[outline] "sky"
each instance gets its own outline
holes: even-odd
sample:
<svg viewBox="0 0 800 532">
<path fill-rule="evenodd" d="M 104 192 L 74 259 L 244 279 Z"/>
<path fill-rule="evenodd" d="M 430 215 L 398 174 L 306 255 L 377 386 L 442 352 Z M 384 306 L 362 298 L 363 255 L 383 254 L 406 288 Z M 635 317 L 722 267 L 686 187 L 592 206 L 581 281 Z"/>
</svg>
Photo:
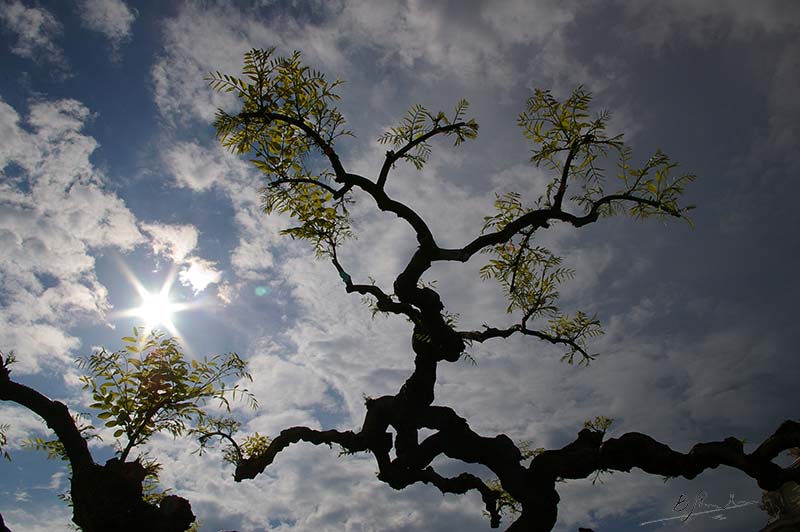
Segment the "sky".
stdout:
<svg viewBox="0 0 800 532">
<path fill-rule="evenodd" d="M 348 295 L 332 264 L 315 260 L 311 247 L 279 235 L 291 221 L 261 211 L 259 190 L 266 180 L 244 159 L 219 148 L 211 123 L 216 108 L 235 109 L 235 101 L 209 89 L 204 78 L 211 70 L 237 74 L 247 49 L 274 47 L 284 56 L 298 49 L 307 65 L 342 80 L 339 106 L 355 136 L 338 141 L 339 156 L 349 170 L 376 179 L 386 149 L 376 139 L 414 104 L 448 111 L 463 97 L 480 126 L 478 138 L 458 147 L 438 141 L 424 171 L 400 163 L 391 174 L 386 191 L 422 214 L 443 247 L 459 247 L 478 235 L 496 194 L 517 190 L 530 202 L 542 194 L 549 175 L 529 162 L 532 147 L 515 121 L 537 86 L 563 98 L 580 84 L 594 94 L 593 108 L 611 110 L 610 132 L 622 133 L 641 163 L 659 147 L 698 179 L 686 191 L 694 223 L 613 217 L 579 230 L 558 223 L 536 237 L 577 273 L 561 289 L 561 305 L 598 315 L 606 331 L 590 347 L 601 355 L 586 368 L 559 363 L 559 351 L 528 337 L 473 346 L 470 361 L 440 364 L 436 403 L 451 406 L 482 435 L 504 434 L 535 447 L 558 448 L 574 440 L 584 421 L 602 415 L 615 419 L 608 436 L 641 431 L 685 453 L 696 442 L 742 437 L 750 451 L 787 419 L 796 419 L 797 313 L 800 221 L 794 191 L 800 160 L 800 5 L 789 0 L 557 1 L 232 1 L 177 2 L 0 0 L 0 349 L 17 353 L 14 377 L 81 413 L 90 411 L 75 360 L 101 346 L 114 350 L 142 319 L 129 311 L 142 304 L 137 283 L 151 293 L 169 285 L 171 300 L 185 308 L 171 319 L 189 358 L 234 351 L 248 360 L 259 410 L 235 402 L 233 409 L 245 432 L 273 435 L 291 425 L 358 430 L 364 417 L 364 397 L 396 393 L 413 367 L 410 324 L 396 317 L 372 317 L 358 295 Z M 300 444 L 283 451 L 263 476 L 237 484 L 216 450 L 198 457 L 195 442 L 165 435 L 153 438 L 146 449 L 162 463 L 161 485 L 190 500 L 204 531 L 489 531 L 478 494 L 444 496 L 427 485 L 396 491 L 375 479 L 376 465 L 369 455 L 338 456 L 337 450 Z M 740 472 L 720 468 L 691 481 L 621 473 L 560 484 L 558 532 L 591 526 L 597 531 L 754 531 L 768 518 L 754 503 L 684 521 L 673 509 L 681 497 L 715 503 L 760 501 L 761 490 Z M 20 447 L 24 439 L 49 434 L 43 423 L 28 411 L 2 403 L 0 421 L 9 425 L 10 462 L 0 463 L 0 511 L 13 531 L 66 530 L 71 512 L 57 497 L 68 487 L 66 466 Z M 414 234 L 398 218 L 379 213 L 365 197 L 355 197 L 355 239 L 339 249 L 339 258 L 357 283 L 373 279 L 387 290 L 415 248 Z M 426 274 L 465 329 L 512 324 L 498 284 L 480 279 L 481 255 L 464 264 L 437 265 Z M 434 465 L 449 476 L 467 470 L 491 479 L 487 470 L 438 458 Z M 91 446 L 97 462 L 113 456 L 111 431 Z"/>
</svg>

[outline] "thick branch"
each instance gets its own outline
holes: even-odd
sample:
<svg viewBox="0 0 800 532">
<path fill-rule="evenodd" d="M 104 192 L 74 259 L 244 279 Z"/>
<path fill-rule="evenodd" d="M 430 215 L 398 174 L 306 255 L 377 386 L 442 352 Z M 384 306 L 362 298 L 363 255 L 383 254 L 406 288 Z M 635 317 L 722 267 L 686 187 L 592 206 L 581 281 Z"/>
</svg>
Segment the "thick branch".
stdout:
<svg viewBox="0 0 800 532">
<path fill-rule="evenodd" d="M 92 466 L 94 462 L 88 449 L 86 441 L 81 434 L 68 410 L 67 406 L 60 402 L 52 400 L 35 390 L 22 384 L 16 383 L 10 379 L 10 371 L 0 355 L 0 400 L 11 401 L 25 407 L 40 416 L 55 433 L 59 440 L 63 445 L 68 458 L 74 469 L 86 468 Z"/>
<path fill-rule="evenodd" d="M 740 440 L 729 438 L 721 442 L 698 443 L 686 454 L 678 452 L 646 435 L 639 433 L 627 433 L 620 437 L 602 441 L 603 433 L 585 429 L 580 432 L 576 441 L 559 450 L 545 451 L 534 459 L 529 470 L 531 475 L 545 475 L 576 479 L 586 477 L 598 470 L 630 471 L 635 466 L 648 473 L 671 477 L 694 478 L 705 470 L 724 465 L 741 470 L 756 481 L 763 490 L 776 490 L 787 481 L 800 481 L 800 470 L 792 468 L 782 468 L 757 451 L 747 455 Z M 783 450 L 800 445 L 800 422 L 787 421 L 767 440 L 773 448 L 782 446 Z"/>
<path fill-rule="evenodd" d="M 485 484 L 480 478 L 468 473 L 462 473 L 455 477 L 450 478 L 441 476 L 431 467 L 427 467 L 421 470 L 415 470 L 393 467 L 380 473 L 378 478 L 387 483 L 396 490 L 400 490 L 412 484 L 419 482 L 427 484 L 432 484 L 443 493 L 463 494 L 474 489 L 480 493 L 487 511 L 490 515 L 490 527 L 495 528 L 499 527 L 501 517 L 496 504 L 500 494 Z"/>
<path fill-rule="evenodd" d="M 429 436 L 420 446 L 422 455 L 428 455 L 422 460 L 431 460 L 439 454 L 468 463 L 479 463 L 489 468 L 500 480 L 505 490 L 519 500 L 524 500 L 524 469 L 520 464 L 523 458 L 521 453 L 512 440 L 502 433 L 492 438 L 480 436 L 472 430 L 465 419 L 457 415 L 452 408 L 439 406 L 430 406 L 420 411 L 417 418 L 418 428 L 436 429 L 439 433 Z"/>
<path fill-rule="evenodd" d="M 484 234 L 476 238 L 462 248 L 454 249 L 440 249 L 433 260 L 445 260 L 466 262 L 475 254 L 487 247 L 507 242 L 515 235 L 526 228 L 530 228 L 532 232 L 540 228 L 548 228 L 550 221 L 562 219 L 564 213 L 550 208 L 531 211 L 508 223 L 503 228 L 493 232 Z"/>
<path fill-rule="evenodd" d="M 237 465 L 234 477 L 235 481 L 240 482 L 244 479 L 252 479 L 264 471 L 266 467 L 272 463 L 279 452 L 292 444 L 303 441 L 316 445 L 325 444 L 331 445 L 335 443 L 340 445 L 349 452 L 359 452 L 368 450 L 365 439 L 360 435 L 350 431 L 342 432 L 334 430 L 320 431 L 302 426 L 296 426 L 284 430 L 271 442 L 267 450 L 262 454 L 243 459 L 241 463 Z"/>
</svg>

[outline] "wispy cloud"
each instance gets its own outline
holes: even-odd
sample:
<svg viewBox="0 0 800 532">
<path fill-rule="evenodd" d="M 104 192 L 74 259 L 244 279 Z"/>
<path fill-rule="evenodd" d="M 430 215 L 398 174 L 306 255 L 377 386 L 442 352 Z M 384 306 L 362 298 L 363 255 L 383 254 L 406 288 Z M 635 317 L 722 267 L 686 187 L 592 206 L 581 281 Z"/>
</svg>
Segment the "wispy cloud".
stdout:
<svg viewBox="0 0 800 532">
<path fill-rule="evenodd" d="M 119 52 L 121 45 L 132 37 L 132 27 L 138 15 L 137 11 L 131 8 L 122 0 L 81 0 L 78 5 L 79 14 L 85 26 L 90 29 L 101 33 L 108 38 L 111 44 L 112 59 L 118 60 Z"/>
<path fill-rule="evenodd" d="M 10 50 L 19 56 L 57 67 L 62 75 L 66 75 L 69 70 L 68 63 L 61 48 L 54 42 L 62 33 L 62 26 L 52 13 L 43 7 L 28 7 L 19 0 L 5 0 L 0 6 L 0 21 L 7 31 L 14 33 L 18 39 Z"/>
</svg>

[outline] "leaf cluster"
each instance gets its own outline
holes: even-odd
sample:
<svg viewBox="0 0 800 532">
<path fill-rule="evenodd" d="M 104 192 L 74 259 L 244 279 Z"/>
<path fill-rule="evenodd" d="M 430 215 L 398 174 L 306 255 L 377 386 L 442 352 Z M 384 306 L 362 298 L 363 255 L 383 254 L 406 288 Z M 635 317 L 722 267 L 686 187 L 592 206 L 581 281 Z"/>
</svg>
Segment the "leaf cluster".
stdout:
<svg viewBox="0 0 800 532">
<path fill-rule="evenodd" d="M 392 127 L 377 139 L 380 144 L 387 144 L 397 148 L 410 148 L 400 150 L 399 157 L 412 163 L 417 170 L 421 170 L 431 154 L 431 145 L 427 140 L 437 133 L 455 137 L 454 143 L 456 147 L 466 140 L 477 137 L 478 125 L 474 118 L 464 122 L 464 116 L 469 106 L 467 100 L 461 99 L 456 105 L 451 118 L 442 111 L 434 114 L 421 105 L 415 104 L 409 109 L 399 125 Z"/>
<path fill-rule="evenodd" d="M 489 253 L 493 256 L 480 270 L 481 278 L 485 280 L 491 278 L 496 279 L 502 287 L 509 303 L 506 312 L 511 313 L 519 309 L 524 314 L 523 323 L 530 319 L 548 315 L 553 316 L 558 310 L 556 304 L 559 296 L 558 287 L 561 282 L 574 276 L 574 271 L 561 265 L 562 260 L 545 247 L 532 245 L 532 231 L 526 230 L 513 235 L 509 240 L 481 250 L 482 253 Z M 483 233 L 502 230 L 507 224 L 533 210 L 524 206 L 520 194 L 515 192 L 510 192 L 502 195 L 496 195 L 495 202 L 496 214 L 484 217 Z"/>
<path fill-rule="evenodd" d="M 693 206 L 680 206 L 678 201 L 686 186 L 695 176 L 691 174 L 674 176 L 670 173 L 677 165 L 658 149 L 641 168 L 632 165 L 632 149 L 623 143 L 621 134 L 612 136 L 605 134 L 610 114 L 603 110 L 590 119 L 591 94 L 580 86 L 563 102 L 553 97 L 550 91 L 538 89 L 528 101 L 526 109 L 518 118 L 518 124 L 522 127 L 524 136 L 534 142 L 532 161 L 536 166 L 543 165 L 556 173 L 548 183 L 542 199 L 545 207 L 559 207 L 569 185 L 577 184 L 578 190 L 573 192 L 569 199 L 584 207 L 590 213 L 600 199 L 608 195 L 615 198 L 603 202 L 600 214 L 607 215 L 625 212 L 634 217 L 645 218 L 652 216 L 678 216 L 690 221 L 686 214 Z M 607 192 L 604 181 L 604 170 L 600 165 L 614 152 L 619 158 L 617 165 L 618 188 Z M 632 201 L 630 208 L 624 210 L 623 203 Z"/>
<path fill-rule="evenodd" d="M 230 411 L 229 395 L 233 400 L 240 394 L 255 408 L 256 402 L 252 394 L 238 385 L 228 386 L 225 381 L 229 377 L 250 379 L 244 360 L 234 353 L 187 361 L 176 339 L 164 337 L 162 333 L 134 328 L 134 336 L 122 338 L 126 348 L 113 352 L 102 349 L 79 362 L 90 373 L 81 378 L 85 388 L 91 391 L 94 402 L 89 407 L 100 411 L 96 416 L 105 422 L 105 426 L 115 428 L 114 438 L 126 437 L 127 443 L 121 452 L 121 459 L 125 459 L 132 448 L 145 442 L 156 432 L 165 431 L 177 437 L 187 431 L 187 424 L 196 424 L 208 416 L 204 405 L 210 400 L 218 400 L 220 406 Z"/>
<path fill-rule="evenodd" d="M 532 245 L 532 231 L 523 231 L 513 236 L 510 240 L 482 250 L 493 255 L 479 271 L 483 280 L 493 278 L 501 284 L 508 301 L 507 313 L 522 311 L 521 328 L 527 327 L 528 321 L 540 318 L 548 318 L 545 334 L 570 347 L 560 360 L 573 364 L 576 353 L 582 353 L 580 363 L 587 363 L 593 358 L 585 353 L 586 340 L 602 334 L 599 321 L 578 310 L 574 316 L 560 312 L 557 304 L 559 297 L 558 287 L 565 280 L 573 277 L 574 271 L 561 265 L 562 260 L 545 247 Z M 496 198 L 497 215 L 485 218 L 484 232 L 489 229 L 502 229 L 507 223 L 530 211 L 523 207 L 520 194 L 511 192 Z"/>
<path fill-rule="evenodd" d="M 333 104 L 340 99 L 335 90 L 343 81 L 328 82 L 323 74 L 300 63 L 301 54 L 297 51 L 288 57 L 273 57 L 274 48 L 264 50 L 254 49 L 245 54 L 242 78 L 217 72 L 211 73 L 207 79 L 212 88 L 222 92 L 234 93 L 241 101 L 241 111 L 234 115 L 218 109 L 214 123 L 217 137 L 224 146 L 239 154 L 252 153 L 251 162 L 268 177 L 268 182 L 263 191 L 263 204 L 267 213 L 274 211 L 288 214 L 302 222 L 301 226 L 282 231 L 293 238 L 303 238 L 313 241 L 318 254 L 329 252 L 329 247 L 351 236 L 347 200 L 343 197 L 334 198 L 332 184 L 335 176 L 328 170 L 314 170 L 312 153 L 332 158 L 335 140 L 340 136 L 352 134 L 344 128 L 345 119 Z"/>
<path fill-rule="evenodd" d="M 243 460 L 266 452 L 271 442 L 270 438 L 256 432 L 245 437 L 241 444 L 234 439 L 234 435 L 241 428 L 241 423 L 231 418 L 214 418 L 208 417 L 192 431 L 199 435 L 200 448 L 196 451 L 201 454 L 210 447 L 215 437 L 227 442 L 222 449 L 222 457 L 225 462 L 238 466 Z"/>
<path fill-rule="evenodd" d="M 580 352 L 582 356 L 578 363 L 587 365 L 594 359 L 594 355 L 588 355 L 585 350 L 587 345 L 587 340 L 602 335 L 603 330 L 599 321 L 595 317 L 590 317 L 581 311 L 577 311 L 574 316 L 559 313 L 548 321 L 547 331 L 552 337 L 568 340 L 569 350 L 561 357 L 561 361 L 572 365 L 576 355 Z"/>
<path fill-rule="evenodd" d="M 494 479 L 487 482 L 486 483 L 489 488 L 497 493 L 498 497 L 496 503 L 498 512 L 502 515 L 508 514 L 515 515 L 519 515 L 522 510 L 522 505 L 509 493 L 501 487 L 502 485 L 499 479 Z M 484 515 L 488 516 L 488 512 L 484 511 Z"/>
<path fill-rule="evenodd" d="M 274 211 L 288 214 L 299 221 L 302 225 L 281 230 L 281 234 L 287 235 L 294 239 L 305 239 L 311 241 L 318 257 L 332 254 L 334 247 L 345 240 L 353 237 L 347 205 L 349 201 L 344 197 L 332 203 L 333 195 L 325 190 L 308 183 L 297 183 L 287 187 L 272 187 L 265 189 L 263 199 L 264 208 L 268 215 Z"/>
<path fill-rule="evenodd" d="M 636 218 L 643 219 L 653 216 L 660 216 L 669 215 L 683 217 L 691 226 L 691 220 L 686 213 L 693 209 L 693 205 L 680 206 L 679 201 L 685 190 L 685 187 L 696 178 L 693 174 L 674 175 L 672 171 L 677 167 L 677 163 L 671 161 L 668 156 L 658 149 L 641 168 L 631 166 L 632 150 L 626 146 L 620 150 L 620 159 L 617 165 L 619 171 L 617 176 L 622 185 L 622 194 L 633 196 L 647 200 L 632 203 L 626 213 Z M 613 215 L 620 211 L 622 207 L 620 202 L 612 202 L 602 211 L 603 215 Z"/>
<path fill-rule="evenodd" d="M 613 423 L 613 418 L 606 417 L 601 415 L 589 420 L 585 421 L 583 425 L 583 429 L 588 429 L 597 432 L 606 433 Z"/>
<path fill-rule="evenodd" d="M 253 152 L 260 160 L 259 167 L 268 173 L 283 177 L 307 177 L 300 161 L 315 147 L 314 139 L 309 137 L 299 124 L 304 124 L 330 148 L 337 137 L 351 133 L 343 128 L 345 120 L 333 103 L 340 99 L 334 90 L 342 81 L 328 82 L 322 73 L 301 64 L 299 51 L 288 57 L 273 57 L 274 47 L 265 50 L 253 49 L 245 54 L 242 78 L 213 71 L 206 79 L 211 88 L 221 92 L 234 93 L 242 102 L 241 113 L 231 115 L 219 109 L 214 123 L 218 138 L 224 146 L 239 154 Z"/>
<path fill-rule="evenodd" d="M 603 169 L 597 165 L 599 160 L 607 155 L 609 149 L 620 149 L 622 135 L 609 137 L 604 133 L 609 117 L 609 112 L 601 112 L 591 119 L 589 113 L 591 95 L 580 85 L 564 102 L 557 101 L 548 90 L 536 89 L 533 96 L 528 100 L 526 109 L 518 118 L 518 125 L 522 127 L 524 136 L 534 141 L 535 146 L 531 160 L 536 166 L 543 165 L 559 174 L 546 185 L 545 206 L 552 206 L 563 179 L 580 182 L 583 188 L 583 197 L 589 197 L 603 176 Z"/>
<path fill-rule="evenodd" d="M 512 241 L 489 248 L 485 252 L 491 252 L 493 256 L 480 270 L 482 279 L 494 278 L 501 284 L 509 301 L 506 312 L 511 313 L 517 310 L 523 311 L 528 319 L 557 312 L 555 304 L 559 296 L 558 287 L 563 280 L 571 278 L 574 274 L 573 270 L 561 266 L 561 259 L 543 246 L 530 246 L 527 239 L 518 244 Z"/>
</svg>

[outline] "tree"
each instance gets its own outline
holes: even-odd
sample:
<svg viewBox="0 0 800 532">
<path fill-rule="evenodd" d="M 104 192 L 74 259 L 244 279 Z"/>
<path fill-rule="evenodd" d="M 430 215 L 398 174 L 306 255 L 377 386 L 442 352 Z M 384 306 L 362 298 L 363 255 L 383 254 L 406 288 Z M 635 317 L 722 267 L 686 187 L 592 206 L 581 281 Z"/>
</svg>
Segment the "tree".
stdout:
<svg viewBox="0 0 800 532">
<path fill-rule="evenodd" d="M 588 343 L 602 332 L 600 320 L 581 311 L 569 314 L 559 309 L 559 284 L 573 274 L 552 251 L 537 243 L 537 235 L 559 222 L 580 228 L 611 216 L 688 219 L 689 206 L 681 204 L 682 192 L 695 176 L 675 173 L 676 164 L 659 150 L 639 167 L 621 136 L 605 134 L 609 114 L 590 115 L 591 94 L 579 87 L 563 102 L 542 90 L 535 91 L 517 122 L 534 147 L 531 162 L 553 173 L 539 200 L 528 206 L 521 195 L 511 191 L 495 199 L 496 212 L 486 216 L 482 232 L 460 248 L 442 248 L 427 223 L 409 206 L 390 197 L 385 187 L 393 168 L 404 161 L 423 169 L 437 137 L 450 137 L 456 146 L 477 136 L 478 123 L 466 117 L 468 102 L 461 100 L 450 115 L 414 105 L 400 123 L 378 139 L 389 147 L 375 179 L 347 171 L 336 150 L 341 138 L 350 134 L 336 105 L 338 83 L 300 63 L 300 53 L 278 59 L 272 50 L 252 50 L 246 54 L 242 78 L 214 72 L 208 79 L 212 88 L 238 95 L 242 107 L 235 115 L 219 110 L 214 123 L 220 142 L 238 154 L 250 154 L 252 163 L 265 174 L 264 210 L 287 214 L 299 224 L 284 231 L 290 238 L 310 241 L 319 259 L 329 260 L 343 282 L 345 291 L 365 298 L 374 312 L 399 316 L 413 324 L 414 369 L 397 393 L 368 399 L 361 430 L 318 430 L 302 426 L 288 427 L 272 439 L 256 434 L 237 442 L 237 421 L 209 416 L 203 405 L 209 400 L 226 401 L 240 390 L 225 384 L 227 377 L 248 378 L 243 360 L 234 354 L 187 364 L 175 340 L 135 330 L 122 352 L 99 352 L 84 360 L 86 388 L 92 393 L 99 416 L 119 439 L 117 456 L 102 466 L 95 463 L 86 442 L 94 427 L 77 423 L 66 406 L 10 379 L 10 358 L 0 358 L 0 400 L 13 401 L 40 415 L 57 435 L 55 441 L 35 440 L 32 444 L 70 462 L 73 521 L 85 531 L 126 530 L 183 531 L 195 520 L 187 500 L 145 488 L 158 469 L 145 455 L 128 462 L 131 451 L 159 431 L 196 434 L 202 449 L 219 439 L 225 442 L 224 458 L 235 466 L 235 480 L 255 479 L 289 445 L 300 442 L 341 446 L 345 453 L 370 452 L 377 462 L 379 479 L 398 491 L 414 483 L 430 484 L 444 493 L 480 492 L 491 526 L 499 528 L 503 511 L 510 514 L 509 531 L 550 531 L 556 522 L 559 499 L 555 483 L 561 479 L 582 479 L 603 471 L 629 471 L 635 467 L 660 476 L 693 478 L 709 468 L 725 465 L 741 470 L 767 491 L 800 479 L 800 470 L 778 466 L 772 461 L 782 451 L 800 445 L 800 424 L 788 420 L 751 453 L 745 453 L 741 439 L 696 444 L 688 453 L 680 453 L 646 435 L 632 431 L 617 438 L 604 437 L 612 421 L 600 415 L 586 423 L 573 442 L 560 449 L 531 449 L 503 434 L 486 436 L 476 433 L 454 408 L 434 403 L 438 364 L 463 359 L 468 346 L 521 334 L 564 348 L 563 362 L 589 364 L 594 358 Z M 338 252 L 353 233 L 349 208 L 356 199 L 372 202 L 379 210 L 396 215 L 413 229 L 418 246 L 389 289 L 353 280 Z M 481 277 L 496 281 L 507 298 L 512 324 L 464 331 L 423 276 L 437 262 L 466 262 L 480 252 L 488 255 Z M 485 465 L 497 479 L 486 480 L 466 472 L 447 478 L 430 466 L 441 455 L 456 461 Z M 616 156 L 617 176 L 608 183 L 600 165 Z M 434 432 L 420 441 L 420 428 Z"/>
<path fill-rule="evenodd" d="M 165 431 L 177 437 L 182 434 L 204 432 L 210 427 L 236 425 L 232 421 L 210 417 L 204 406 L 210 400 L 218 400 L 221 406 L 229 407 L 229 399 L 243 394 L 256 407 L 255 400 L 246 389 L 228 386 L 225 381 L 228 377 L 249 378 L 245 362 L 236 354 L 217 355 L 209 359 L 186 361 L 177 341 L 156 332 L 134 328 L 134 336 L 123 338 L 125 349 L 113 352 L 103 349 L 78 362 L 89 372 L 81 379 L 94 400 L 90 407 L 99 411 L 96 417 L 115 432 L 116 456 L 101 466 L 95 462 L 87 444 L 88 439 L 99 438 L 92 425 L 82 424 L 74 418 L 64 404 L 50 399 L 33 389 L 12 380 L 10 367 L 14 361 L 13 354 L 4 358 L 0 352 L 0 399 L 17 403 L 39 415 L 55 433 L 56 440 L 36 438 L 27 442 L 30 447 L 47 452 L 48 457 L 66 460 L 71 473 L 70 492 L 63 497 L 73 506 L 73 521 L 84 532 L 116 530 L 135 531 L 183 532 L 190 528 L 195 519 L 188 500 L 157 490 L 159 463 L 144 453 L 129 461 L 131 451 L 145 443 L 155 433 Z M 5 444 L 5 436 L 0 436 L 0 444 Z"/>
<path fill-rule="evenodd" d="M 493 527 L 499 526 L 502 508 L 516 513 L 508 531 L 550 531 L 556 522 L 559 498 L 556 480 L 585 478 L 600 471 L 630 471 L 635 466 L 651 474 L 692 479 L 705 470 L 723 465 L 739 469 L 768 491 L 800 477 L 799 471 L 781 468 L 771 460 L 800 441 L 800 424 L 788 420 L 752 453 L 744 453 L 742 440 L 730 437 L 718 442 L 699 443 L 684 455 L 644 434 L 634 432 L 606 440 L 609 419 L 601 417 L 586 423 L 573 442 L 560 449 L 529 451 L 502 434 L 489 437 L 477 434 L 453 408 L 434 404 L 437 364 L 461 360 L 468 345 L 518 335 L 530 336 L 565 348 L 562 360 L 588 364 L 593 358 L 587 341 L 603 332 L 599 320 L 580 311 L 570 315 L 558 308 L 558 285 L 574 273 L 561 266 L 561 259 L 534 239 L 558 221 L 580 228 L 610 216 L 687 219 L 691 206 L 681 204 L 682 192 L 695 176 L 675 173 L 676 164 L 658 150 L 641 166 L 634 165 L 632 150 L 623 143 L 622 135 L 607 136 L 608 112 L 590 116 L 591 95 L 580 86 L 563 102 L 547 91 L 536 89 L 517 122 L 533 145 L 532 163 L 550 170 L 553 176 L 539 200 L 530 206 L 514 191 L 495 198 L 496 213 L 486 216 L 482 233 L 459 248 L 441 248 L 429 226 L 412 208 L 392 198 L 384 188 L 394 166 L 404 161 L 423 169 L 436 137 L 450 137 L 456 146 L 478 135 L 478 123 L 465 117 L 468 102 L 459 101 L 452 114 L 434 113 L 419 105 L 412 106 L 402 121 L 378 139 L 389 147 L 378 175 L 373 179 L 347 171 L 336 150 L 340 138 L 350 134 L 336 106 L 338 81 L 328 82 L 324 75 L 301 64 L 299 52 L 281 59 L 271 50 L 252 50 L 245 55 L 242 78 L 215 72 L 208 77 L 212 89 L 236 94 L 242 107 L 235 115 L 219 109 L 214 122 L 220 142 L 237 154 L 249 154 L 252 163 L 266 175 L 264 210 L 289 214 L 299 224 L 283 232 L 292 238 L 310 240 L 319 258 L 330 260 L 343 282 L 346 292 L 366 296 L 375 312 L 401 316 L 413 323 L 414 370 L 396 394 L 367 399 L 363 427 L 357 431 L 317 430 L 301 426 L 284 429 L 264 450 L 236 464 L 235 480 L 253 479 L 274 461 L 279 452 L 295 442 L 338 444 L 348 452 L 368 451 L 375 457 L 379 470 L 378 478 L 398 490 L 419 482 L 431 484 L 446 494 L 479 490 Z M 348 204 L 363 199 L 410 224 L 419 245 L 390 289 L 353 281 L 337 251 L 353 235 Z M 486 325 L 480 330 L 461 330 L 433 287 L 423 283 L 423 275 L 438 261 L 465 262 L 479 252 L 490 255 L 481 276 L 498 281 L 508 300 L 508 313 L 517 317 L 514 325 L 499 327 Z M 430 465 L 440 454 L 462 462 L 484 464 L 498 479 L 489 483 L 469 473 L 446 479 Z M 617 159 L 616 179 L 608 183 L 599 165 L 614 155 Z M 430 429 L 436 432 L 419 442 L 419 429 Z"/>
</svg>

